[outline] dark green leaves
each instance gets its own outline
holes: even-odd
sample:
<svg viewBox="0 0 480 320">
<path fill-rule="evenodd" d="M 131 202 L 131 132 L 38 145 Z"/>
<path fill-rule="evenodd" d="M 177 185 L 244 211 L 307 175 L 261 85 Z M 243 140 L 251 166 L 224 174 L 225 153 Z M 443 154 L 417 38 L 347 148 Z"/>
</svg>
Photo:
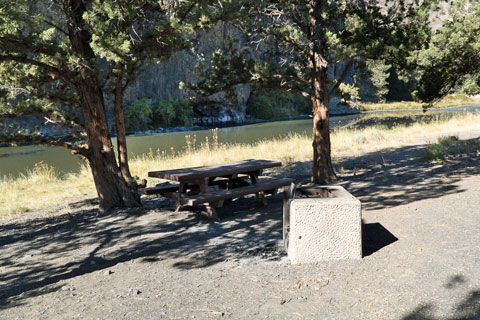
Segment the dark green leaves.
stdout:
<svg viewBox="0 0 480 320">
<path fill-rule="evenodd" d="M 417 89 L 414 96 L 419 100 L 426 102 L 434 101 L 444 96 L 465 83 L 476 81 L 471 77 L 480 73 L 480 4 L 476 4 L 460 2 L 455 6 L 451 12 L 451 16 L 434 35 L 426 48 L 417 52 L 412 58 L 412 63 L 416 63 L 416 70 L 419 74 Z"/>
</svg>

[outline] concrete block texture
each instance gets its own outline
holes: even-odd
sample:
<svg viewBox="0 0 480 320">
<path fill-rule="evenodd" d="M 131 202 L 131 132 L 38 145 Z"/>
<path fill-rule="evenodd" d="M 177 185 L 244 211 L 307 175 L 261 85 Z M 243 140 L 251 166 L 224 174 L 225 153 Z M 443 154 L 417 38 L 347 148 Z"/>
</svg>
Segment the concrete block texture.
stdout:
<svg viewBox="0 0 480 320">
<path fill-rule="evenodd" d="M 340 186 L 324 186 L 328 191 L 328 197 L 298 198 L 290 200 L 290 210 L 288 256 L 293 264 L 312 263 L 329 260 L 362 259 L 361 213 L 361 202 Z"/>
</svg>

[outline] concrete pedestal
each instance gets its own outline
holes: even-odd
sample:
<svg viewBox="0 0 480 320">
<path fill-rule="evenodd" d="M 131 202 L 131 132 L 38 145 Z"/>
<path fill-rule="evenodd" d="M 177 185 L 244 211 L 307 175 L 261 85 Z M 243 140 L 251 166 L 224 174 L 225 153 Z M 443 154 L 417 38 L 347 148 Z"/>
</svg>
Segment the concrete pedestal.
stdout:
<svg viewBox="0 0 480 320">
<path fill-rule="evenodd" d="M 293 264 L 312 263 L 328 260 L 357 259 L 362 259 L 361 214 L 361 203 L 341 186 L 318 186 L 313 188 L 306 188 L 308 195 L 301 197 L 302 190 L 297 190 L 292 198 L 285 202 L 289 213 L 288 240 L 288 256 Z"/>
</svg>

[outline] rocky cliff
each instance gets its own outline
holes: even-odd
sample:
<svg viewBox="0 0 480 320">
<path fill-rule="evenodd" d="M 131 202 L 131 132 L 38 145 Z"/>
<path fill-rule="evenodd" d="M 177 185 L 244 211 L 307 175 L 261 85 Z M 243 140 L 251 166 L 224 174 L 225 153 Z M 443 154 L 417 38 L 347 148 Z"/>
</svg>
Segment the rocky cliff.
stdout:
<svg viewBox="0 0 480 320">
<path fill-rule="evenodd" d="M 188 98 L 187 93 L 179 88 L 179 82 L 191 82 L 196 80 L 195 67 L 198 61 L 198 55 L 192 52 L 184 51 L 173 55 L 168 61 L 148 66 L 136 82 L 128 92 L 125 101 L 126 105 L 132 104 L 139 99 L 146 99 L 150 101 L 179 99 Z M 252 92 L 249 84 L 236 87 L 234 99 L 227 99 L 225 93 L 219 93 L 210 97 L 201 104 L 194 106 L 194 125 L 210 125 L 230 123 L 240 123 L 244 121 L 248 101 Z M 225 24 L 218 24 L 213 30 L 202 36 L 197 53 L 204 56 L 209 56 L 217 49 L 227 49 L 234 41 L 234 47 L 239 50 L 247 46 L 247 37 L 232 26 Z M 343 103 L 338 99 L 332 99 L 329 112 L 333 115 L 359 113 L 358 108 L 353 108 Z M 338 76 L 341 71 L 333 67 L 330 71 L 332 77 Z M 349 78 L 353 82 L 353 72 Z"/>
</svg>

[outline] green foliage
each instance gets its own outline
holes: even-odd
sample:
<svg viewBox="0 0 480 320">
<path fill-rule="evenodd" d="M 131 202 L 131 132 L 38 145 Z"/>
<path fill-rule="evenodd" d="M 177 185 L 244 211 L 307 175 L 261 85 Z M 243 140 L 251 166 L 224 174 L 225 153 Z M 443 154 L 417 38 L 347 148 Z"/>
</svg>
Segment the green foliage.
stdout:
<svg viewBox="0 0 480 320">
<path fill-rule="evenodd" d="M 192 126 L 191 118 L 193 111 L 192 106 L 185 100 L 176 100 L 170 101 L 164 100 L 160 100 L 152 105 L 152 124 L 154 128 L 163 127 L 186 126 Z"/>
<path fill-rule="evenodd" d="M 127 131 L 146 130 L 179 126 L 191 126 L 191 122 L 192 108 L 186 100 L 172 100 L 174 101 L 160 100 L 153 104 L 149 104 L 145 99 L 143 99 L 126 108 L 125 113 L 125 121 Z"/>
<path fill-rule="evenodd" d="M 468 74 L 470 75 L 466 75 L 461 85 L 456 91 L 463 94 L 471 96 L 474 95 L 480 94 L 480 74 Z"/>
<path fill-rule="evenodd" d="M 424 161 L 429 162 L 443 162 L 454 159 L 454 158 L 459 156 L 476 157 L 480 154 L 480 139 L 477 138 L 475 139 L 464 140 L 460 141 L 457 136 L 450 136 L 446 137 L 442 137 L 438 139 L 437 143 L 433 144 L 429 146 L 419 153 L 419 158 Z"/>
<path fill-rule="evenodd" d="M 295 92 L 272 90 L 256 90 L 251 96 L 248 103 L 247 114 L 251 117 L 257 119 L 276 119 L 296 116 L 298 115 L 311 114 L 311 103 L 299 94 Z"/>
<path fill-rule="evenodd" d="M 391 64 L 406 65 L 408 56 L 429 38 L 430 32 L 428 21 L 432 1 L 425 1 L 420 4 L 413 5 L 402 2 L 392 5 L 368 1 L 359 6 L 358 1 L 331 2 L 325 1 L 283 1 L 247 0 L 242 10 L 233 21 L 235 25 L 249 35 L 253 47 L 245 50 L 227 49 L 215 52 L 198 73 L 200 81 L 190 87 L 202 96 L 220 91 L 226 91 L 237 84 L 249 82 L 264 88 L 298 91 L 305 96 L 312 94 L 312 60 L 320 59 L 322 67 L 340 66 L 341 74 L 336 74 L 336 79 L 328 79 L 329 96 L 338 94 L 338 87 L 344 82 L 352 67 L 358 67 L 368 59 L 370 66 L 370 75 L 373 94 L 376 101 L 383 101 L 387 92 L 388 71 Z"/>
<path fill-rule="evenodd" d="M 250 71 L 255 68 L 255 62 L 247 58 L 248 54 L 246 51 L 240 52 L 232 47 L 233 39 L 224 39 L 229 45 L 226 52 L 217 48 L 211 55 L 207 61 L 200 59 L 195 69 L 198 80 L 196 83 L 187 83 L 189 84 L 180 83 L 180 88 L 185 88 L 192 91 L 201 96 L 207 96 L 220 91 L 224 91 L 233 96 L 233 87 L 239 84 L 251 82 L 251 76 Z"/>
<path fill-rule="evenodd" d="M 341 83 L 339 89 L 339 94 L 342 99 L 343 100 L 347 102 L 349 101 L 356 102 L 360 99 L 359 90 L 359 88 L 354 85 Z"/>
<path fill-rule="evenodd" d="M 427 147 L 419 153 L 419 158 L 424 161 L 429 162 L 435 162 L 446 161 L 449 149 L 458 141 L 458 136 L 450 136 L 448 137 L 440 137 L 436 144 L 433 144 Z"/>
<path fill-rule="evenodd" d="M 444 20 L 442 27 L 436 32 L 425 47 L 411 55 L 410 62 L 415 68 L 418 82 L 414 95 L 415 99 L 425 102 L 436 101 L 440 98 L 465 85 L 465 91 L 470 92 L 478 92 L 480 67 L 480 3 L 469 1 L 457 1 L 451 9 L 449 19 Z"/>
<path fill-rule="evenodd" d="M 124 113 L 126 130 L 129 131 L 140 130 L 144 130 L 151 129 L 152 117 L 153 112 L 151 106 L 143 99 L 136 102 L 132 105 L 126 108 Z"/>
<path fill-rule="evenodd" d="M 389 84 L 387 80 L 390 74 L 391 65 L 387 64 L 384 60 L 379 60 L 367 59 L 365 63 L 365 70 L 361 74 L 364 79 L 356 78 L 357 85 L 359 86 L 359 91 L 364 101 L 379 102 L 386 102 L 386 96 L 389 91 L 388 86 Z"/>
<path fill-rule="evenodd" d="M 82 95 L 78 92 L 81 82 L 86 80 L 99 88 L 92 93 L 121 104 L 125 92 L 149 63 L 167 60 L 176 51 L 191 48 L 197 38 L 197 30 L 212 28 L 221 17 L 228 17 L 229 12 L 236 5 L 234 1 L 203 0 L 199 1 L 189 0 L 181 1 L 95 0 L 91 1 L 73 0 L 69 2 L 42 0 L 38 1 L 22 0 L 16 1 L 0 0 L 0 116 L 9 118 L 33 114 L 43 114 L 68 133 L 80 139 L 89 138 L 80 119 L 86 105 L 82 105 Z M 0 141 L 8 142 L 9 137 L 3 136 Z M 140 113 L 138 121 L 145 121 Z M 73 40 L 72 34 L 79 36 Z"/>
</svg>

